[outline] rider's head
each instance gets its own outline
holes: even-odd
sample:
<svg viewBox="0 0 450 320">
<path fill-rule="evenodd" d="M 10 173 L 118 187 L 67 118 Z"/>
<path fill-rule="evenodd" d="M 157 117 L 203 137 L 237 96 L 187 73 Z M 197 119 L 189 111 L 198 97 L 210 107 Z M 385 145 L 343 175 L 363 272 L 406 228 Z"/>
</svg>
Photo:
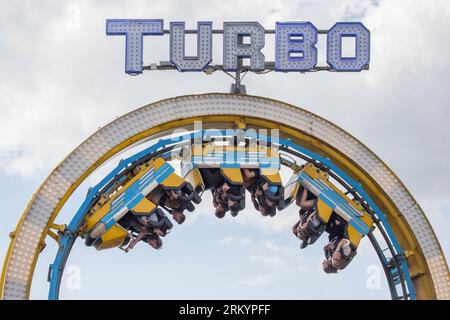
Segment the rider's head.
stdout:
<svg viewBox="0 0 450 320">
<path fill-rule="evenodd" d="M 268 211 L 266 207 L 260 205 L 259 208 L 260 213 L 264 216 L 267 216 L 269 212 Z"/>
<path fill-rule="evenodd" d="M 237 215 L 240 210 L 240 207 L 239 202 L 235 201 L 229 201 L 229 208 L 231 212 L 232 215 L 235 216 Z"/>
<path fill-rule="evenodd" d="M 225 216 L 225 212 L 226 212 L 224 207 L 222 205 L 218 205 L 215 211 L 215 213 L 216 217 L 221 218 L 223 218 Z"/>
<path fill-rule="evenodd" d="M 344 269 L 349 262 L 349 258 L 351 261 L 351 253 L 353 252 L 350 241 L 347 239 L 341 239 L 339 243 L 341 245 L 341 249 L 340 250 L 336 250 L 332 253 L 331 259 L 333 266 L 337 269 Z"/>
<path fill-rule="evenodd" d="M 180 211 L 175 210 L 172 214 L 173 219 L 179 224 L 182 224 L 185 220 L 186 216 Z"/>
<path fill-rule="evenodd" d="M 345 263 L 344 259 L 342 259 L 341 255 L 337 255 L 333 254 L 332 258 L 330 260 L 333 266 L 336 270 L 341 269 L 343 269 L 345 267 Z"/>
<path fill-rule="evenodd" d="M 333 264 L 331 259 L 325 259 L 322 264 L 323 269 L 325 273 L 337 273 L 337 269 L 338 270 Z"/>
<path fill-rule="evenodd" d="M 308 229 L 306 225 L 303 225 L 298 228 L 298 238 L 305 241 L 311 236 L 311 234 Z"/>
<path fill-rule="evenodd" d="M 148 240 L 149 245 L 155 249 L 160 249 L 162 246 L 162 241 L 159 237 L 157 238 Z"/>
<path fill-rule="evenodd" d="M 264 193 L 264 196 L 267 207 L 273 207 L 275 203 L 276 196 L 278 191 L 278 186 L 274 185 L 268 185 L 268 186 Z"/>
</svg>

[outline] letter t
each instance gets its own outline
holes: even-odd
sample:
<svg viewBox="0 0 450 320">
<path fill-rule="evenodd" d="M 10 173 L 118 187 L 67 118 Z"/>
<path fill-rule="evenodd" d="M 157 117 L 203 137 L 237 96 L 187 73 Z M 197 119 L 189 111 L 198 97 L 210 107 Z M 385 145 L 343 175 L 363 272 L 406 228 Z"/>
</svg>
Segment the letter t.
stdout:
<svg viewBox="0 0 450 320">
<path fill-rule="evenodd" d="M 143 50 L 143 36 L 148 35 L 163 35 L 163 19 L 106 19 L 106 35 L 126 35 L 126 41 L 125 66 L 125 72 L 129 74 L 137 74 L 142 73 L 143 62 L 142 58 Z"/>
</svg>

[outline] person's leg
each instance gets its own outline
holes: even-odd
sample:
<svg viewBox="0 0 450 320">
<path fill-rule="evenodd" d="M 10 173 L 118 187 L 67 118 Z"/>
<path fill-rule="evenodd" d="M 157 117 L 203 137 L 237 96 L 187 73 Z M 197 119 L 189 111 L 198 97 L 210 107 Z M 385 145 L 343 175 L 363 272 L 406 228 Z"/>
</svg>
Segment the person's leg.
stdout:
<svg viewBox="0 0 450 320">
<path fill-rule="evenodd" d="M 321 221 L 319 219 L 316 214 L 316 212 L 312 212 L 314 213 L 312 214 L 308 217 L 307 222 L 308 223 L 315 229 L 316 229 L 321 225 Z"/>
<path fill-rule="evenodd" d="M 229 199 L 228 198 L 227 203 L 228 207 L 231 208 L 235 208 L 237 206 L 237 202 Z"/>
<path fill-rule="evenodd" d="M 310 211 L 305 211 L 305 209 L 303 214 L 299 213 L 300 217 L 299 224 L 298 223 L 297 231 L 299 235 L 302 235 L 307 238 L 307 225 L 310 218 L 314 213 Z M 300 212 L 302 211 L 301 209 Z"/>
<path fill-rule="evenodd" d="M 133 239 L 130 243 L 125 250 L 125 252 L 127 252 L 132 249 L 133 249 L 136 244 L 143 239 L 147 233 L 148 232 L 144 229 L 140 231 L 136 238 Z"/>
<path fill-rule="evenodd" d="M 229 191 L 230 189 L 230 188 L 229 184 L 225 182 L 222 186 L 223 193 L 224 191 L 225 193 Z"/>
<path fill-rule="evenodd" d="M 212 191 L 213 204 L 214 208 L 217 208 L 219 206 L 218 197 L 217 190 L 213 190 L 215 191 Z"/>
<path fill-rule="evenodd" d="M 157 250 L 161 248 L 162 246 L 162 240 L 158 237 L 151 239 L 148 240 L 148 244 L 153 248 Z"/>
<path fill-rule="evenodd" d="M 156 228 L 152 231 L 158 236 L 164 236 L 164 232 L 160 229 L 158 228 Z"/>
<path fill-rule="evenodd" d="M 177 193 L 173 190 L 170 190 L 169 193 L 169 198 L 170 200 L 174 200 L 178 198 L 178 197 Z"/>
<path fill-rule="evenodd" d="M 324 252 L 325 256 L 327 259 L 330 258 L 335 250 L 335 246 L 334 246 L 333 242 L 330 241 L 323 249 L 324 249 Z"/>
<path fill-rule="evenodd" d="M 301 196 L 301 198 L 299 204 L 300 207 L 304 209 L 309 209 L 313 207 L 314 205 L 315 200 L 313 199 L 307 200 L 308 192 L 309 191 L 305 188 L 304 187 Z"/>
<path fill-rule="evenodd" d="M 223 185 L 219 187 L 215 188 L 212 190 L 213 202 L 214 207 L 217 208 L 220 204 L 224 195 Z"/>
<path fill-rule="evenodd" d="M 324 259 L 324 260 L 322 264 L 323 269 L 325 273 L 336 273 L 337 271 L 337 270 L 333 265 L 331 259 Z"/>
<path fill-rule="evenodd" d="M 349 240 L 344 238 L 340 240 L 336 249 L 336 251 L 341 251 L 341 248 L 345 256 L 349 256 L 352 250 Z"/>
<path fill-rule="evenodd" d="M 298 236 L 298 229 L 300 222 L 300 220 L 296 222 L 292 228 L 293 233 L 297 238 Z"/>
</svg>

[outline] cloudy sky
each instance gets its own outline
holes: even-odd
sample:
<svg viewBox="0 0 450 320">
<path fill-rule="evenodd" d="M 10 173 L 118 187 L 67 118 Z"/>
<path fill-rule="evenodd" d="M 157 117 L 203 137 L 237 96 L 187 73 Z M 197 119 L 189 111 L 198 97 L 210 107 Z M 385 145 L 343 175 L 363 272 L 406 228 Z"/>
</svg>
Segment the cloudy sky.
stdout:
<svg viewBox="0 0 450 320">
<path fill-rule="evenodd" d="M 0 255 L 4 256 L 9 241 L 8 234 L 15 226 L 30 197 L 50 171 L 61 159 L 99 127 L 140 106 L 168 97 L 185 94 L 229 91 L 230 78 L 220 72 L 209 76 L 198 73 L 150 72 L 134 77 L 124 74 L 124 38 L 105 36 L 105 18 L 163 18 L 167 29 L 171 21 L 186 21 L 187 28 L 195 28 L 197 21 L 213 21 L 214 28 L 221 28 L 223 21 L 256 21 L 273 30 L 276 21 L 311 21 L 318 29 L 329 29 L 336 21 L 362 21 L 371 32 L 371 70 L 360 73 L 335 73 L 246 75 L 247 93 L 282 100 L 305 108 L 330 120 L 350 132 L 373 150 L 396 172 L 425 210 L 448 257 L 450 248 L 450 188 L 448 167 L 450 163 L 449 125 L 450 51 L 450 2 L 445 0 L 425 1 L 416 0 L 268 1 L 74 1 L 20 1 L 4 0 L 0 5 L 0 191 L 3 207 L 0 228 Z M 155 252 L 140 244 L 128 256 L 118 250 L 98 252 L 79 243 L 74 248 L 62 286 L 62 298 L 373 298 L 389 298 L 387 284 L 376 281 L 377 274 L 383 279 L 373 248 L 364 240 L 355 261 L 342 273 L 328 277 L 320 271 L 323 241 L 301 252 L 289 229 L 295 218 L 295 208 L 274 219 L 263 219 L 250 209 L 235 219 L 215 220 L 206 199 L 185 225 L 176 228 L 166 240 L 164 250 Z M 49 240 L 35 271 L 32 298 L 46 298 L 48 286 L 45 279 L 57 246 Z M 88 188 L 115 164 L 116 159 L 97 172 L 83 184 L 63 209 L 57 221 L 67 224 Z M 144 52 L 144 64 L 169 60 L 168 37 L 146 37 Z M 214 36 L 214 63 L 221 63 L 221 36 Z M 268 35 L 264 52 L 267 60 L 273 60 L 273 38 Z M 195 53 L 195 38 L 188 38 L 187 53 Z M 324 39 L 319 39 L 319 60 L 323 63 Z"/>
</svg>

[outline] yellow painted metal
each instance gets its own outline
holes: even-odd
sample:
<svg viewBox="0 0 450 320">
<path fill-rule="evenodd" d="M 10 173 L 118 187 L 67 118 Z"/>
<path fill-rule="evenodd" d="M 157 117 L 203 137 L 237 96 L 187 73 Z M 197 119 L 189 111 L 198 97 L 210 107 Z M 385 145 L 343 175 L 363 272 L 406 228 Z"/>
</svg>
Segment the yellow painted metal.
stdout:
<svg viewBox="0 0 450 320">
<path fill-rule="evenodd" d="M 243 184 L 243 177 L 240 168 L 222 168 L 221 171 L 222 175 L 230 182 L 234 184 L 238 184 L 241 185 Z"/>
<path fill-rule="evenodd" d="M 320 179 L 329 185 L 328 181 L 329 177 L 329 175 L 325 172 L 321 170 L 316 167 L 311 163 L 307 163 L 302 170 L 310 176 L 311 178 L 316 179 Z"/>
<path fill-rule="evenodd" d="M 223 152 L 237 152 L 260 153 L 265 153 L 265 157 L 270 158 L 278 158 L 279 154 L 277 150 L 271 147 L 268 147 L 264 145 L 252 144 L 248 146 L 230 146 L 211 143 L 206 143 L 201 146 L 196 145 L 192 146 L 191 151 L 192 156 L 214 157 L 218 152 L 221 158 Z M 235 184 L 243 184 L 243 178 L 241 168 L 259 168 L 259 164 L 248 162 L 250 163 L 241 164 L 240 168 L 221 168 L 221 172 L 226 179 Z M 274 169 L 272 168 L 261 168 L 261 174 L 267 177 L 269 181 L 275 184 L 281 184 L 282 182 L 279 173 L 279 168 Z M 190 181 L 194 186 L 198 186 L 200 181 L 197 176 L 192 176 L 193 174 L 198 176 L 198 172 L 192 170 L 184 177 Z M 220 167 L 219 163 L 210 163 L 206 162 L 203 167 Z M 239 120 L 239 127 L 245 127 L 241 120 Z M 188 157 L 191 155 L 185 155 Z"/>
<path fill-rule="evenodd" d="M 205 188 L 205 186 L 201 175 L 198 169 L 196 168 L 195 168 L 188 172 L 184 178 L 186 182 L 188 182 L 195 188 L 200 187 L 203 191 Z"/>
<path fill-rule="evenodd" d="M 64 225 L 59 224 L 55 224 L 53 222 L 50 226 L 50 228 L 57 230 L 57 231 L 64 232 L 67 226 L 63 224 Z"/>
<path fill-rule="evenodd" d="M 364 214 L 360 218 L 360 220 L 366 224 L 369 228 L 373 228 L 373 226 L 374 222 L 372 218 L 366 211 L 359 202 L 355 200 L 351 202 L 352 205 L 360 209 L 358 210 Z M 362 238 L 360 234 L 355 230 L 355 234 L 349 234 L 349 240 L 356 246 L 358 246 L 361 239 Z M 353 226 L 352 229 L 354 229 Z"/>
<path fill-rule="evenodd" d="M 244 130 L 246 127 L 246 126 L 245 122 L 244 122 L 240 120 L 236 120 L 235 123 L 236 128 Z"/>
<path fill-rule="evenodd" d="M 174 188 L 179 188 L 185 181 L 185 180 L 181 178 L 181 177 L 174 173 L 172 173 L 160 184 L 163 186 L 169 189 Z"/>
<path fill-rule="evenodd" d="M 418 277 L 413 277 L 413 282 L 418 299 L 436 299 L 433 281 L 429 272 L 425 257 L 421 251 L 420 246 L 414 234 L 403 216 L 393 202 L 374 180 L 359 166 L 344 154 L 332 146 L 312 136 L 291 127 L 272 121 L 258 117 L 246 117 L 230 115 L 208 115 L 181 119 L 150 128 L 122 142 L 101 156 L 89 169 L 85 171 L 63 196 L 53 212 L 48 224 L 41 237 L 41 242 L 43 242 L 51 225 L 61 209 L 76 188 L 98 167 L 113 156 L 139 141 L 161 132 L 180 127 L 190 126 L 196 121 L 202 121 L 205 129 L 208 123 L 227 123 L 234 125 L 236 121 L 240 121 L 249 126 L 271 129 L 278 129 L 284 136 L 289 137 L 297 144 L 328 158 L 359 183 L 360 183 L 369 195 L 386 215 L 393 231 L 402 248 L 413 253 L 408 258 L 408 265 L 413 270 L 420 270 L 422 274 Z M 3 298 L 3 290 L 5 274 L 14 241 L 14 237 L 10 243 L 4 262 L 0 281 L 0 298 Z M 35 252 L 27 287 L 26 297 L 29 298 L 34 269 L 40 252 Z M 16 228 L 18 230 L 35 196 L 34 194 L 20 219 Z M 275 103 L 282 103 L 276 100 L 271 100 Z M 390 170 L 391 174 L 396 177 L 395 173 Z M 377 159 L 383 164 L 383 160 Z M 321 120 L 328 122 L 325 118 Z"/>
<path fill-rule="evenodd" d="M 328 222 L 333 211 L 333 209 L 326 204 L 323 200 L 319 199 L 318 198 L 316 205 L 318 214 L 322 222 L 326 223 Z"/>
<path fill-rule="evenodd" d="M 362 236 L 353 226 L 349 225 L 347 225 L 347 229 L 348 237 L 351 243 L 357 248 L 362 238 Z"/>
<path fill-rule="evenodd" d="M 52 231 L 50 230 L 49 229 L 48 234 L 49 236 L 57 242 L 59 241 L 58 235 Z"/>
<path fill-rule="evenodd" d="M 347 201 L 351 205 L 358 211 L 361 215 L 360 219 L 370 228 L 372 227 L 373 221 L 370 216 L 359 203 L 355 202 L 350 199 L 339 189 L 333 184 L 329 182 L 329 175 L 316 167 L 312 163 L 307 163 L 302 170 L 312 178 L 316 180 L 320 180 L 331 188 Z M 316 205 L 317 207 L 317 211 L 320 218 L 324 223 L 327 223 L 333 211 L 334 210 L 319 198 Z M 356 230 L 353 226 L 347 224 L 347 232 L 350 242 L 357 248 L 362 238 L 361 233 Z"/>
<path fill-rule="evenodd" d="M 157 205 L 151 201 L 146 198 L 144 198 L 136 204 L 131 210 L 133 210 L 133 213 L 137 215 L 148 215 L 157 208 Z"/>
<path fill-rule="evenodd" d="M 165 162 L 162 158 L 157 158 L 146 163 L 140 166 L 139 167 L 135 176 L 128 180 L 124 181 L 119 190 L 117 186 L 113 192 L 99 200 L 99 202 L 95 205 L 93 209 L 87 217 L 86 221 L 87 231 L 88 231 L 101 219 L 110 211 L 110 206 L 111 202 L 122 194 L 132 185 L 139 179 L 144 175 L 151 170 L 158 170 Z M 146 209 L 150 210 L 156 208 L 156 205 L 152 203 L 148 200 L 144 198 L 141 202 L 137 204 L 144 214 Z"/>
<path fill-rule="evenodd" d="M 369 214 L 365 210 L 359 202 L 353 201 L 346 196 L 342 191 L 329 181 L 329 175 L 316 167 L 310 163 L 305 165 L 303 171 L 314 179 L 319 179 L 331 188 L 344 199 L 347 199 L 347 202 L 361 214 L 361 219 L 370 229 L 373 225 L 373 221 Z"/>
<path fill-rule="evenodd" d="M 291 137 L 295 143 L 323 156 L 328 158 L 362 186 L 377 205 L 386 215 L 392 229 L 401 247 L 405 250 L 410 250 L 416 253 L 407 259 L 408 265 L 413 269 L 423 270 L 423 274 L 419 277 L 413 279 L 413 283 L 416 293 L 416 299 L 436 299 L 436 295 L 432 278 L 427 265 L 426 260 L 420 248 L 420 246 L 413 232 L 403 216 L 393 202 L 382 188 L 360 167 L 352 160 L 335 148 L 314 137 L 290 127 L 286 126 L 263 119 L 246 118 L 247 123 L 251 123 L 254 126 L 280 130 L 287 137 Z M 378 158 L 379 161 L 385 165 L 393 176 L 397 177 L 382 160 Z M 413 199 L 415 198 L 408 192 L 409 196 Z M 321 120 L 328 122 L 326 119 Z M 341 127 L 340 130 L 345 131 Z"/>
<path fill-rule="evenodd" d="M 329 175 L 325 172 L 316 167 L 311 163 L 307 163 L 301 170 L 307 174 L 312 178 L 316 180 L 320 180 L 332 189 L 343 198 L 347 200 L 348 204 L 355 208 L 359 212 L 361 216 L 359 218 L 362 222 L 366 224 L 369 228 L 373 228 L 373 220 L 369 214 L 365 210 L 361 204 L 357 201 L 349 198 L 338 188 L 334 184 L 329 181 Z M 322 201 L 318 198 L 318 212 L 324 223 L 328 222 L 329 216 L 333 210 L 333 209 L 329 207 Z M 355 228 L 350 225 L 348 225 L 347 229 L 350 242 L 357 248 L 359 244 L 362 236 Z M 328 216 L 328 218 L 324 218 Z"/>
<path fill-rule="evenodd" d="M 124 242 L 129 236 L 128 232 L 123 228 L 120 226 L 116 224 L 117 225 L 114 225 L 106 232 L 101 236 L 101 241 L 96 247 L 97 250 L 101 250 L 108 249 L 121 246 Z"/>
<path fill-rule="evenodd" d="M 97 210 L 95 212 L 88 216 L 85 222 L 87 232 L 88 231 L 90 231 L 96 224 L 98 222 L 110 211 L 110 202 L 107 202 Z"/>
<path fill-rule="evenodd" d="M 99 200 L 99 201 L 87 217 L 85 223 L 85 228 L 88 232 L 88 236 L 90 236 L 90 232 L 103 217 L 110 212 L 111 206 L 111 202 L 122 194 L 139 179 L 151 170 L 158 170 L 165 162 L 165 160 L 161 158 L 157 158 L 139 166 L 136 171 L 136 175 L 122 184 L 120 190 L 118 185 L 113 192 Z M 100 244 L 95 246 L 98 250 L 120 246 L 127 237 L 128 233 L 124 234 L 121 226 L 115 225 L 102 234 Z M 144 198 L 131 209 L 138 215 L 147 215 L 154 211 L 157 207 L 157 205 L 146 198 Z M 177 187 L 184 183 L 184 180 L 174 173 L 172 173 L 164 181 L 168 187 Z M 96 227 L 92 238 L 96 238 L 98 232 Z"/>
<path fill-rule="evenodd" d="M 2 268 L 2 272 L 0 278 L 0 299 L 3 299 L 3 289 L 5 280 L 6 272 L 14 243 L 15 240 L 16 230 L 18 230 L 22 224 L 25 218 L 25 216 L 36 197 L 36 193 L 34 193 L 23 213 L 20 218 L 15 230 L 10 233 L 11 240 L 6 253 Z M 35 266 L 39 255 L 42 250 L 37 250 L 34 255 L 32 267 L 32 272 L 34 272 Z M 52 219 L 48 224 L 49 225 L 41 237 L 40 241 L 45 243 L 45 239 L 48 233 L 48 230 L 53 221 Z M 28 299 L 31 286 L 32 278 L 32 273 L 28 279 L 27 288 L 27 299 Z M 44 184 L 44 180 L 40 187 Z"/>
<path fill-rule="evenodd" d="M 261 169 L 261 175 L 265 176 L 269 182 L 270 181 L 272 184 L 277 185 L 281 185 L 282 183 L 281 177 L 278 169 Z"/>
</svg>

